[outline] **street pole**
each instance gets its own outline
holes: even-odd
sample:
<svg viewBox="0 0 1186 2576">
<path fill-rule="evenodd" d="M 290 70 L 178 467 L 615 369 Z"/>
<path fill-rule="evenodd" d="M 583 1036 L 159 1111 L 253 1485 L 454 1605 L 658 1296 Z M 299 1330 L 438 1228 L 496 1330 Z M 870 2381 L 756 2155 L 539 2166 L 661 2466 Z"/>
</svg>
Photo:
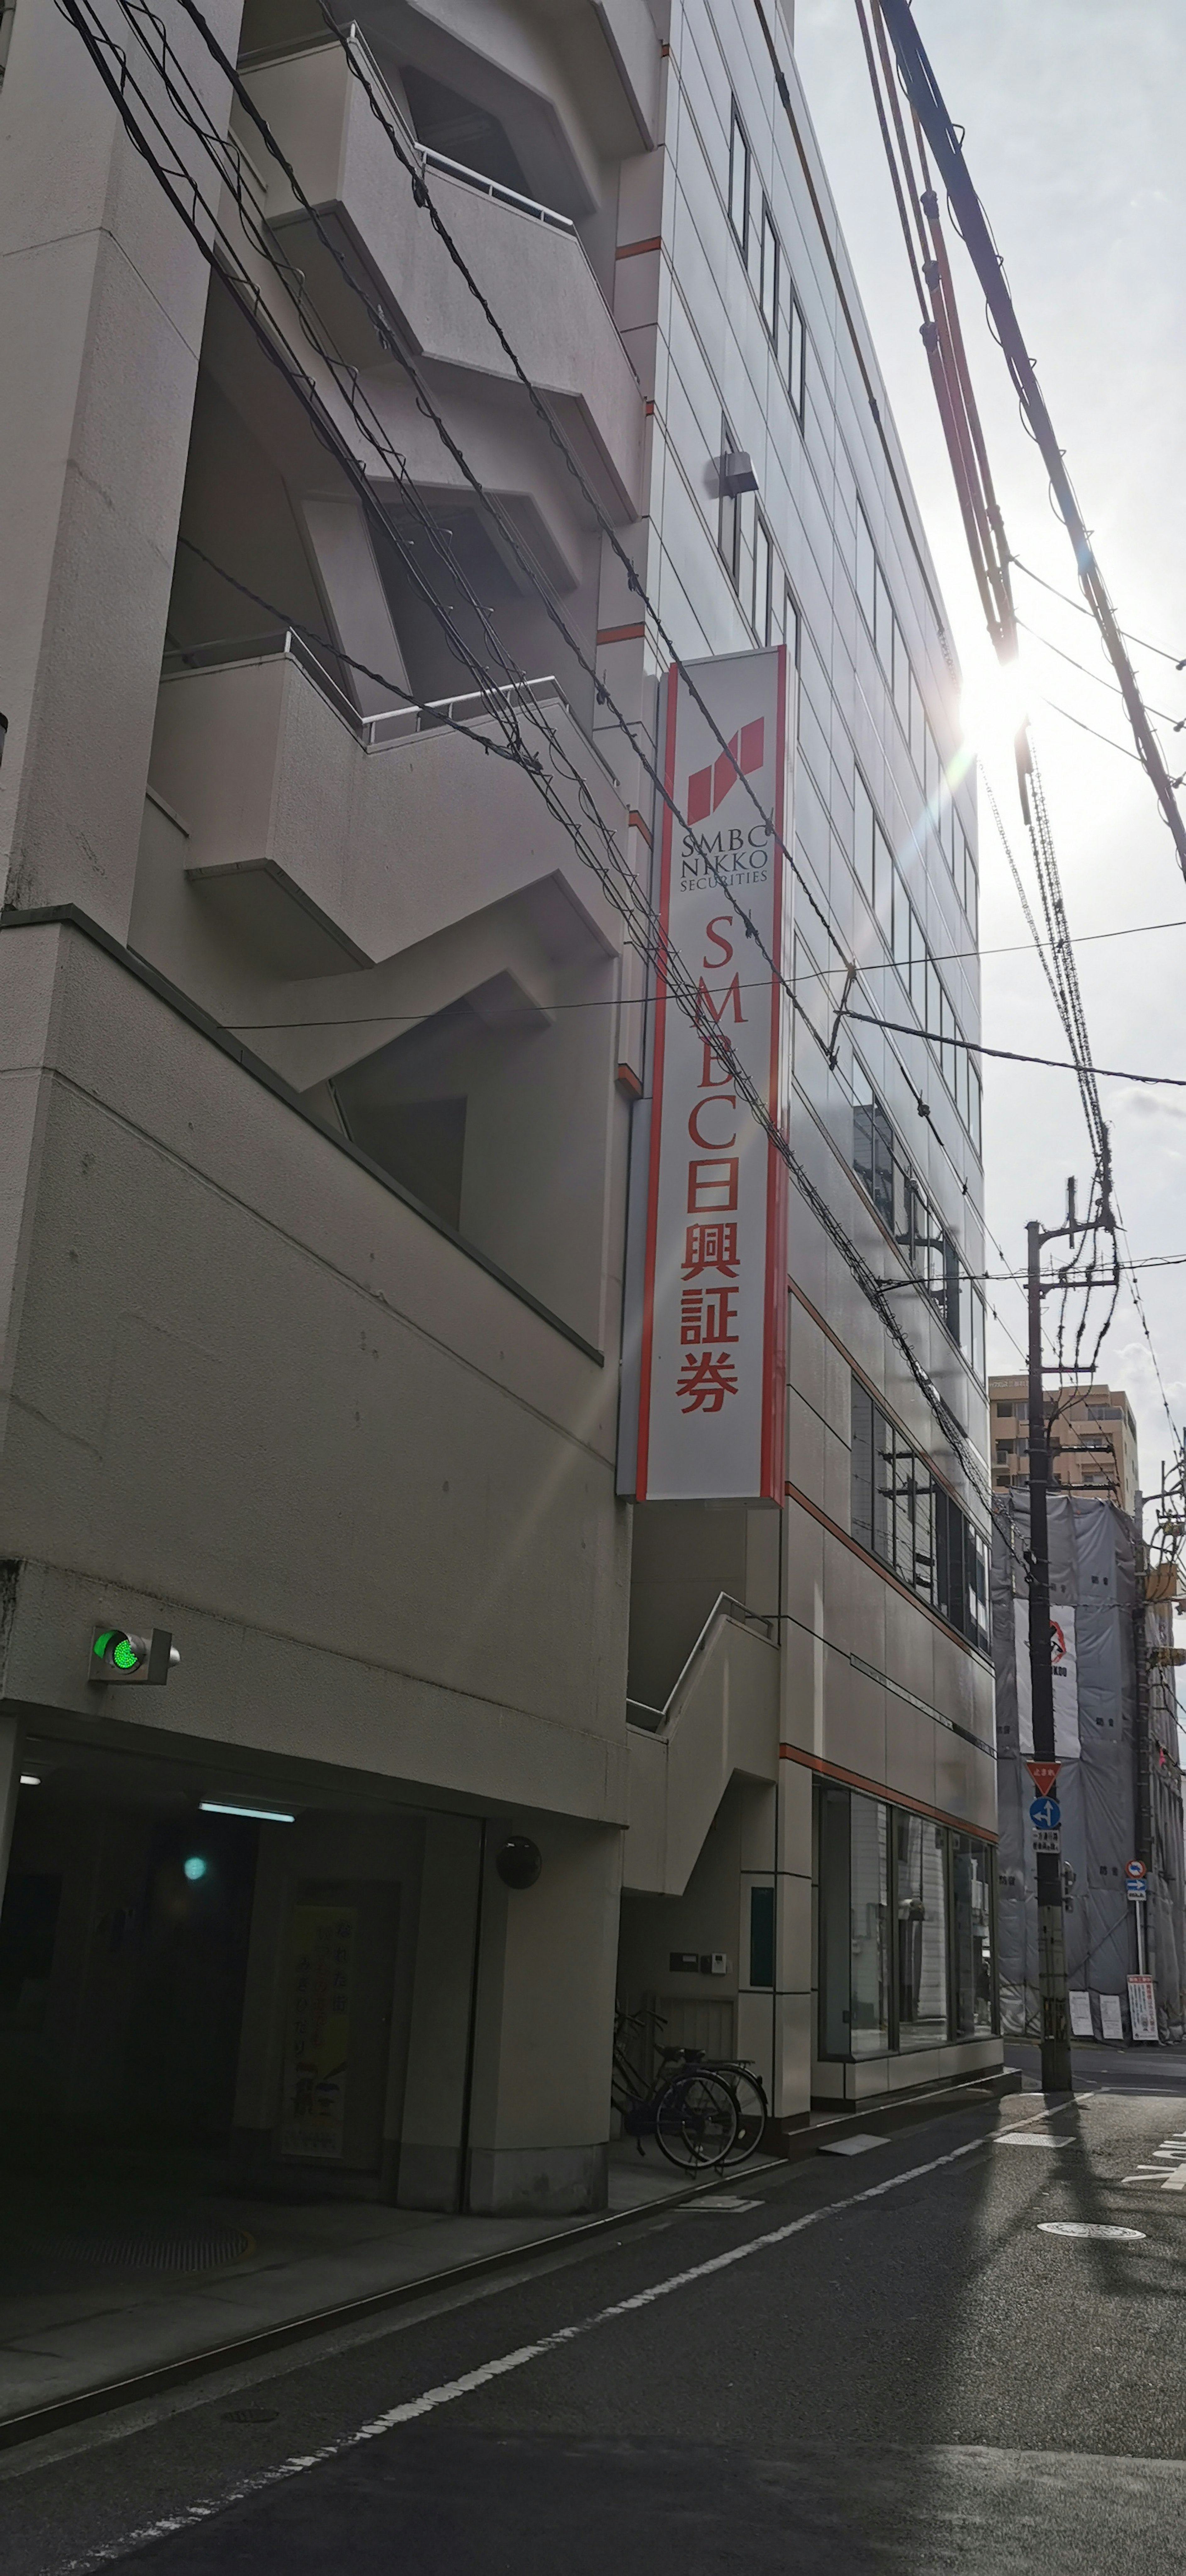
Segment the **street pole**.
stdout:
<svg viewBox="0 0 1186 2576">
<path fill-rule="evenodd" d="M 1034 1760 L 1055 1761 L 1055 1741 L 1050 1609 L 1048 1518 L 1049 1447 L 1044 1403 L 1041 1334 L 1041 1251 L 1046 1235 L 1037 1221 L 1028 1224 L 1028 1377 L 1030 1545 L 1029 1564 L 1029 1648 Z M 1043 2092 L 1073 2092 L 1069 2031 L 1061 1850 L 1039 1850 L 1035 1854 L 1039 1937 L 1039 1979 L 1042 2017 L 1041 2076 Z"/>
</svg>

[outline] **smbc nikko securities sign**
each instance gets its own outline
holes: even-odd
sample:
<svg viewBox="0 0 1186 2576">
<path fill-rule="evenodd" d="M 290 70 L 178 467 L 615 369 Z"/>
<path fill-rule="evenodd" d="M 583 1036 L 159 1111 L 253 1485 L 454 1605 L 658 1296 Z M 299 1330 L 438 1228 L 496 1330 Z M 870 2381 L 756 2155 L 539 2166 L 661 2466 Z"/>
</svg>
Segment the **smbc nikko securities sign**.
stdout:
<svg viewBox="0 0 1186 2576">
<path fill-rule="evenodd" d="M 786 1131 L 787 1005 L 775 972 L 784 973 L 792 883 L 783 845 L 789 822 L 786 652 L 782 647 L 692 665 L 689 674 L 714 723 L 707 721 L 681 672 L 669 673 L 662 719 L 665 785 L 686 826 L 664 807 L 659 844 L 659 905 L 667 939 L 698 989 L 695 1018 L 671 995 L 660 964 L 654 1007 L 638 1368 L 639 1400 L 634 1489 L 639 1499 L 782 1499 L 786 1284 L 786 1168 L 713 1041 L 719 1031 L 778 1127 Z"/>
</svg>

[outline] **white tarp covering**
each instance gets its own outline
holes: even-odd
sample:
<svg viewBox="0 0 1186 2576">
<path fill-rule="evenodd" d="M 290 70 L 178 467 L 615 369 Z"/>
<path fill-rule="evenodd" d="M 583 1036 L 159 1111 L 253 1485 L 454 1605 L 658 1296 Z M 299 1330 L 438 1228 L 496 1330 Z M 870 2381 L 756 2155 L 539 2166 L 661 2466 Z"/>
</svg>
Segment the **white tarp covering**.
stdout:
<svg viewBox="0 0 1186 2576">
<path fill-rule="evenodd" d="M 1076 1609 L 1061 1603 L 1052 1610 L 1050 1625 L 1054 1707 L 1055 1757 L 1060 1760 L 1077 1759 L 1080 1750 L 1078 1680 L 1076 1646 Z M 1019 1743 L 1023 1758 L 1033 1756 L 1031 1676 L 1029 1657 L 1028 1601 L 1015 1599 L 1014 1610 Z"/>
</svg>

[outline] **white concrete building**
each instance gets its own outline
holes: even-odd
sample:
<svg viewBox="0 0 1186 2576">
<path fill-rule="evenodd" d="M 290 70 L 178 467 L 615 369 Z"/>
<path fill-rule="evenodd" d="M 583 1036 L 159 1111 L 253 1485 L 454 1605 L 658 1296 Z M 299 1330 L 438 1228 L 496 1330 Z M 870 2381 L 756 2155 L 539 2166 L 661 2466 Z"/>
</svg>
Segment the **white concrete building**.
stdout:
<svg viewBox="0 0 1186 2576">
<path fill-rule="evenodd" d="M 776 2115 L 995 2065 L 990 1854 L 995 1821 L 984 1507 L 950 1417 L 984 1449 L 978 1084 L 958 1037 L 977 1035 L 974 793 L 959 760 L 955 673 L 936 584 L 795 71 L 789 11 L 733 0 L 374 0 L 344 44 L 313 0 L 212 0 L 203 22 L 240 72 L 236 91 L 193 16 L 165 0 L 165 46 L 118 0 L 15 0 L 0 96 L 0 669 L 3 934 L 0 938 L 0 1510 L 3 1797 L 0 2054 L 23 2121 L 232 2145 L 235 2165 L 434 2206 L 587 2208 L 604 2198 L 613 2001 L 764 2066 Z M 837 1244 L 791 1185 L 786 1492 L 781 1503 L 632 1503 L 617 1461 L 631 1131 L 650 1086 L 648 965 L 626 931 L 622 882 L 651 878 L 660 620 L 688 661 L 787 641 L 796 670 L 793 1149 L 950 1410 L 941 1421 Z M 94 1633 L 160 1631 L 181 1654 L 166 1683 L 95 1679 Z M 102 78 L 126 57 L 122 104 L 170 178 L 171 205 Z M 503 1848 L 517 1837 L 541 1857 L 527 1888 Z"/>
</svg>

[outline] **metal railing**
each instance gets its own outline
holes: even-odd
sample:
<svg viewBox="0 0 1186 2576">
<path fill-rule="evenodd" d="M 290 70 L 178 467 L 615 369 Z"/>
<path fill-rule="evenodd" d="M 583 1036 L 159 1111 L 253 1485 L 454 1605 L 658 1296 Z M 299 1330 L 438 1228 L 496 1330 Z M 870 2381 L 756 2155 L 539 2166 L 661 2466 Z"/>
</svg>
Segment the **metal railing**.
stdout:
<svg viewBox="0 0 1186 2576">
<path fill-rule="evenodd" d="M 686 1680 L 698 1658 L 704 1651 L 719 1615 L 724 1612 L 738 1621 L 760 1629 L 768 1642 L 772 1642 L 772 1631 L 776 1623 L 771 1616 L 754 1612 L 734 1597 L 722 1591 L 716 1598 L 663 1706 L 658 1708 L 627 1695 L 626 1710 L 639 1713 L 629 1721 L 639 1725 L 642 1731 L 658 1733 L 669 1718 Z"/>
<path fill-rule="evenodd" d="M 174 679 L 190 671 L 228 669 L 286 659 L 295 662 L 367 752 L 381 750 L 418 735 L 433 732 L 455 720 L 473 726 L 491 712 L 490 699 L 501 699 L 511 704 L 529 697 L 536 706 L 553 705 L 563 713 L 580 737 L 583 748 L 597 762 L 615 789 L 619 783 L 606 757 L 578 721 L 555 675 L 545 675 L 484 692 L 473 691 L 419 704 L 400 706 L 364 717 L 346 695 L 312 645 L 293 627 L 278 627 L 256 635 L 213 639 L 189 648 L 172 647 L 163 657 L 162 678 Z"/>
</svg>

